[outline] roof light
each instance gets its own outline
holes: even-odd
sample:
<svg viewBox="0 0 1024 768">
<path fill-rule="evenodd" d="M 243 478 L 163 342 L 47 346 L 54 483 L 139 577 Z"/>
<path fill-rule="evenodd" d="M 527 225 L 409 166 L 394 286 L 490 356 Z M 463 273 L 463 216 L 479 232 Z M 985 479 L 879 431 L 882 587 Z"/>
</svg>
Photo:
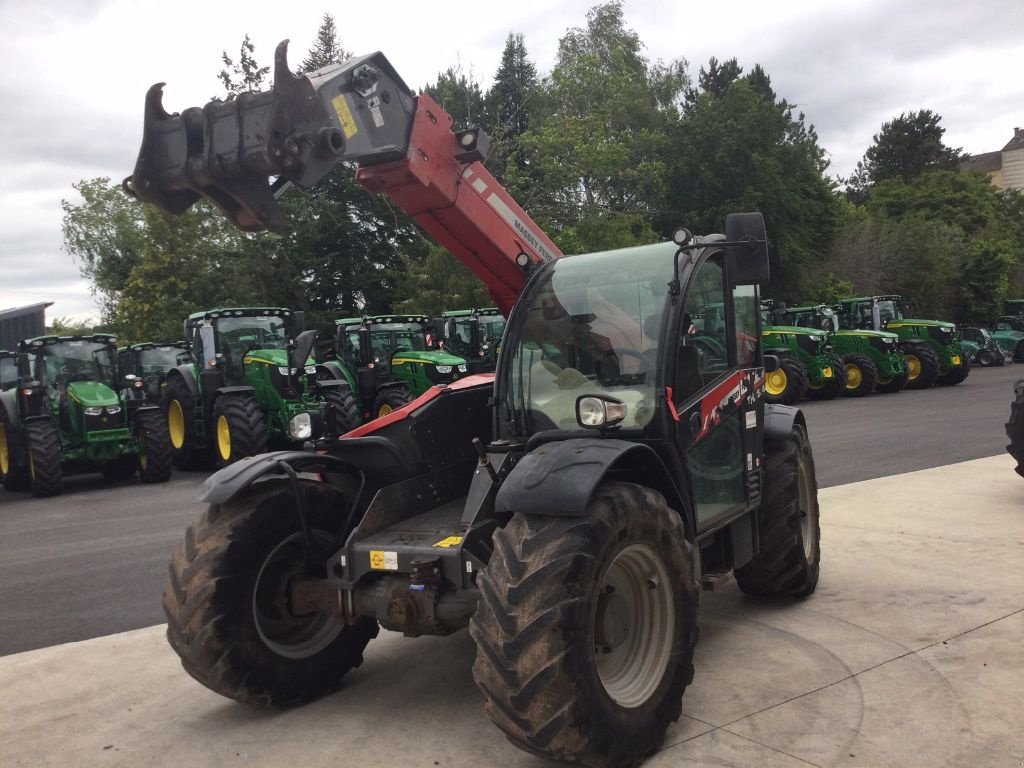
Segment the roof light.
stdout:
<svg viewBox="0 0 1024 768">
<path fill-rule="evenodd" d="M 687 245 L 692 239 L 692 234 L 686 227 L 679 227 L 672 233 L 672 239 L 674 243 L 681 247 Z"/>
</svg>

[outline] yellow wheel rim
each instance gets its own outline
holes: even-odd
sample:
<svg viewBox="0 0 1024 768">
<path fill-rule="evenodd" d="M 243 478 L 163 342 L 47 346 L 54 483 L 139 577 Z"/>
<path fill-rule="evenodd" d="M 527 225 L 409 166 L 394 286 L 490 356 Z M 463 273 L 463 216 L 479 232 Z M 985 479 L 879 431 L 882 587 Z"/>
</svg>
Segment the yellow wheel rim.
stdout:
<svg viewBox="0 0 1024 768">
<path fill-rule="evenodd" d="M 227 460 L 231 458 L 231 441 L 230 428 L 226 417 L 222 415 L 218 417 L 216 428 L 216 433 L 218 449 L 222 459 Z"/>
<path fill-rule="evenodd" d="M 861 370 L 858 365 L 847 363 L 845 367 L 847 383 L 847 389 L 855 390 L 859 388 L 863 381 L 863 375 Z"/>
<path fill-rule="evenodd" d="M 168 425 L 171 443 L 174 449 L 180 449 L 184 447 L 186 434 L 184 413 L 179 401 L 175 399 L 170 402 L 168 410 Z"/>
<path fill-rule="evenodd" d="M 0 475 L 5 475 L 9 473 L 10 466 L 9 450 L 6 433 L 6 425 L 0 422 Z"/>
<path fill-rule="evenodd" d="M 34 457 L 32 451 L 30 450 L 28 455 L 29 459 L 29 466 L 30 476 L 32 480 L 35 480 L 36 475 L 35 471 L 34 462 Z"/>
<path fill-rule="evenodd" d="M 389 414 L 394 410 L 390 405 L 384 404 L 379 408 L 378 413 L 378 418 Z"/>
<path fill-rule="evenodd" d="M 783 369 L 779 368 L 771 372 L 766 375 L 765 388 L 766 393 L 773 396 L 777 396 L 784 393 L 788 384 L 788 379 L 787 375 Z"/>
<path fill-rule="evenodd" d="M 908 372 L 908 380 L 912 381 L 919 377 L 922 371 L 922 365 L 919 358 L 915 355 L 905 355 Z"/>
</svg>

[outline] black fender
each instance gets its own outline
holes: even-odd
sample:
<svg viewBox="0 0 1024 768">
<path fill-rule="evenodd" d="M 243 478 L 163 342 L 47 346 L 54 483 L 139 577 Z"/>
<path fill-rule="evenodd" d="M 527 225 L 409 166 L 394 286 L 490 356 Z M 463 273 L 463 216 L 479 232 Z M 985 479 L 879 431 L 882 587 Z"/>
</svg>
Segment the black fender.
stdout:
<svg viewBox="0 0 1024 768">
<path fill-rule="evenodd" d="M 140 414 L 146 412 L 155 412 L 160 413 L 162 409 L 156 404 L 145 403 L 131 409 L 129 416 L 129 420 L 133 423 L 135 422 Z"/>
<path fill-rule="evenodd" d="M 418 473 L 411 458 L 405 455 L 394 442 L 383 437 L 367 436 L 337 441 L 330 449 L 329 455 L 304 451 L 277 451 L 243 459 L 227 466 L 208 477 L 197 493 L 195 501 L 207 503 L 224 503 L 267 475 L 279 475 L 283 473 L 278 463 L 284 462 L 298 472 L 350 472 L 364 475 L 369 493 L 381 487 L 399 482 Z"/>
<path fill-rule="evenodd" d="M 660 492 L 670 506 L 684 516 L 688 536 L 694 535 L 686 514 L 687 507 L 668 470 L 658 455 L 648 445 L 621 440 L 594 437 L 590 438 L 573 438 L 543 444 L 523 457 L 502 484 L 497 494 L 495 508 L 498 513 L 514 512 L 553 516 L 584 516 L 593 493 L 611 471 L 617 479 L 644 485 Z"/>
<path fill-rule="evenodd" d="M 228 394 L 255 393 L 255 388 L 248 385 L 236 385 L 234 386 L 225 386 L 217 388 L 215 392 L 215 397 Z"/>
<path fill-rule="evenodd" d="M 17 430 L 21 429 L 22 425 L 17 403 L 17 394 L 15 389 L 0 392 L 0 409 L 6 416 L 7 423 Z"/>
<path fill-rule="evenodd" d="M 167 372 L 164 382 L 168 384 L 172 377 L 179 376 L 184 382 L 188 388 L 190 393 L 194 398 L 197 394 L 198 388 L 194 371 L 192 365 L 182 365 Z"/>
<path fill-rule="evenodd" d="M 765 404 L 765 429 L 764 433 L 766 441 L 782 441 L 789 437 L 795 424 L 800 425 L 806 432 L 807 428 L 805 417 L 798 407 L 779 404 Z"/>
</svg>

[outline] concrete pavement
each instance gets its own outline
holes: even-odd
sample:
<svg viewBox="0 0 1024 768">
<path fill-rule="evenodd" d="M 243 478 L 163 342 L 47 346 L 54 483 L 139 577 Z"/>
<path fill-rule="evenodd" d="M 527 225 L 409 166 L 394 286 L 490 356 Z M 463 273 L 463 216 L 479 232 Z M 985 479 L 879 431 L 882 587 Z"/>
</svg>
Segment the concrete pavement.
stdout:
<svg viewBox="0 0 1024 768">
<path fill-rule="evenodd" d="M 751 601 L 732 586 L 704 597 L 695 678 L 684 699 L 683 716 L 669 731 L 662 751 L 645 763 L 650 766 L 1024 766 L 1024 568 L 1024 486 L 1008 456 L 999 456 L 821 490 L 823 567 L 817 593 L 801 603 Z M 409 640 L 387 632 L 369 645 L 365 661 L 338 694 L 300 709 L 276 712 L 243 707 L 211 693 L 187 677 L 158 626 L 0 658 L 0 766 L 327 766 L 336 767 L 499 766 L 534 768 L 548 764 L 511 747 L 485 716 L 471 676 L 473 646 L 467 635 Z"/>
</svg>

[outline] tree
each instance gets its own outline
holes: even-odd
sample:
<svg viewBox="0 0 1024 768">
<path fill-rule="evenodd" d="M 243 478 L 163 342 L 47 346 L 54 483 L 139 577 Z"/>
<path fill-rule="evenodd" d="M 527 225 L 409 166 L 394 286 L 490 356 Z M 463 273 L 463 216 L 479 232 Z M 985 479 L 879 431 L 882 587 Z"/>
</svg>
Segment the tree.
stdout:
<svg viewBox="0 0 1024 768">
<path fill-rule="evenodd" d="M 260 67 L 254 59 L 255 46 L 246 34 L 240 46 L 238 63 L 229 57 L 226 51 L 222 51 L 222 61 L 225 67 L 219 72 L 218 77 L 228 94 L 229 99 L 247 92 L 256 92 L 261 90 L 264 81 L 270 71 L 270 67 Z"/>
<path fill-rule="evenodd" d="M 422 313 L 437 317 L 442 311 L 477 308 L 491 306 L 492 302 L 483 283 L 443 247 L 431 244 L 425 258 L 405 258 L 403 268 L 398 278 L 397 295 L 403 297 L 396 305 L 396 311 Z"/>
<path fill-rule="evenodd" d="M 457 130 L 473 127 L 482 127 L 489 130 L 490 119 L 487 114 L 485 98 L 480 86 L 471 73 L 467 76 L 460 64 L 439 74 L 436 83 L 425 86 L 423 90 L 429 94 L 439 105 L 453 117 L 453 128 Z"/>
<path fill-rule="evenodd" d="M 957 170 L 962 153 L 961 148 L 949 148 L 941 141 L 946 130 L 940 126 L 941 116 L 926 108 L 917 112 L 905 113 L 882 125 L 880 132 L 874 135 L 873 142 L 847 182 L 849 198 L 855 202 L 863 202 L 873 187 L 882 181 L 896 179 L 908 183 L 931 170 Z"/>
<path fill-rule="evenodd" d="M 342 62 L 352 57 L 351 53 L 343 49 L 338 38 L 335 22 L 330 14 L 325 13 L 313 44 L 300 66 L 299 73 L 306 73 L 314 71 L 329 65 Z"/>
<path fill-rule="evenodd" d="M 963 275 L 961 286 L 963 305 L 963 318 L 985 324 L 994 323 L 1002 311 L 1009 294 L 1011 269 L 1018 263 L 1018 249 L 1008 242 L 974 241 L 967 252 L 963 267 Z"/>
<path fill-rule="evenodd" d="M 540 87 L 535 66 L 528 58 L 523 35 L 509 33 L 499 66 L 494 76 L 494 82 L 485 97 L 490 118 L 491 146 L 486 165 L 492 174 L 500 181 L 505 181 L 507 164 L 514 161 L 521 175 L 527 169 L 520 147 L 519 138 L 529 129 L 534 109 L 533 101 Z"/>
<path fill-rule="evenodd" d="M 794 115 L 792 107 L 784 100 L 775 100 L 768 77 L 759 66 L 750 77 L 740 77 L 740 67 L 732 60 L 721 66 L 712 61 L 701 80 L 711 88 L 689 95 L 684 117 L 674 126 L 665 151 L 668 183 L 667 200 L 656 227 L 665 237 L 681 223 L 698 232 L 723 231 L 726 214 L 739 211 L 760 211 L 765 218 L 773 264 L 773 293 L 779 298 L 792 299 L 816 292 L 816 264 L 829 247 L 839 222 L 839 204 L 824 173 L 828 164 L 824 150 L 819 145 L 813 125 L 808 125 L 802 113 Z M 727 84 L 723 79 L 734 74 L 737 78 Z"/>
</svg>

